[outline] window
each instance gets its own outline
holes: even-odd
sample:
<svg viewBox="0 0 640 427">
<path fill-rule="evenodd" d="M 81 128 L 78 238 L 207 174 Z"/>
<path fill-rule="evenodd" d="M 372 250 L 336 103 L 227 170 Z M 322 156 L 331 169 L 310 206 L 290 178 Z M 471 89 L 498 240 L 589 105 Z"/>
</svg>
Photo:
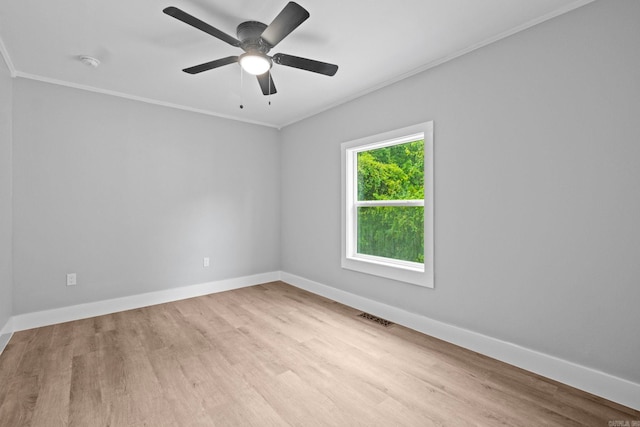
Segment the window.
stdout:
<svg viewBox="0 0 640 427">
<path fill-rule="evenodd" d="M 342 144 L 343 233 L 342 267 L 349 269 L 428 287 L 433 287 L 433 122 L 426 122 L 405 128 L 348 142 Z"/>
</svg>

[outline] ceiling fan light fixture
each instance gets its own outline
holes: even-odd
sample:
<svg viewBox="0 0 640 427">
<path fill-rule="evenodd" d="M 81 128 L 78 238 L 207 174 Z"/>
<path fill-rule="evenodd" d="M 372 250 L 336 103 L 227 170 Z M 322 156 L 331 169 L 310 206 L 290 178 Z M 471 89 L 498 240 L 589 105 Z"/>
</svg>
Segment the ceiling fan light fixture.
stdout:
<svg viewBox="0 0 640 427">
<path fill-rule="evenodd" d="M 240 56 L 239 61 L 242 68 L 248 73 L 254 75 L 259 75 L 263 74 L 269 70 L 272 66 L 272 62 L 270 58 L 266 55 L 259 53 L 249 52 L 251 53 L 246 53 Z"/>
</svg>

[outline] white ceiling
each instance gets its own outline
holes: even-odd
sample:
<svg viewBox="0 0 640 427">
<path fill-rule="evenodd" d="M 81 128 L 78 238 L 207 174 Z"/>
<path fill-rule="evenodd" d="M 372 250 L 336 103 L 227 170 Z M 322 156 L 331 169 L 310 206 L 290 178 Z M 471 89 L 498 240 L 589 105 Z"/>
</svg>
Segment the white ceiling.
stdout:
<svg viewBox="0 0 640 427">
<path fill-rule="evenodd" d="M 338 64 L 340 68 L 334 78 L 275 64 L 272 73 L 278 92 L 269 101 L 261 92 L 254 76 L 245 75 L 242 91 L 239 66 L 234 64 L 195 75 L 183 73 L 182 68 L 243 52 L 161 12 L 166 6 L 175 6 L 235 37 L 235 27 L 245 20 L 256 20 L 269 24 L 286 4 L 287 0 L 108 0 L 0 0 L 0 49 L 13 75 L 62 84 L 274 127 L 284 126 L 394 82 L 481 46 L 588 3 L 593 0 L 398 0 L 393 2 L 364 0 L 297 0 L 311 16 L 269 53 L 280 52 Z M 100 59 L 101 65 L 94 69 L 80 62 L 77 57 L 86 54 Z"/>
</svg>

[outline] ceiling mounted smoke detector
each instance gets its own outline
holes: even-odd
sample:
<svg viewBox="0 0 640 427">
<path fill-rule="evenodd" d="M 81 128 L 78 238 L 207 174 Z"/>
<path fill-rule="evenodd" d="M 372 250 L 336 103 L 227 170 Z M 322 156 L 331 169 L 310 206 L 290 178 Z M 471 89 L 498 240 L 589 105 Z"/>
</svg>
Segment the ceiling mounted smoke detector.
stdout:
<svg viewBox="0 0 640 427">
<path fill-rule="evenodd" d="M 86 55 L 81 55 L 80 57 L 79 55 L 79 60 L 84 64 L 91 67 L 96 68 L 100 65 L 100 61 L 97 59 L 93 57 Z"/>
</svg>

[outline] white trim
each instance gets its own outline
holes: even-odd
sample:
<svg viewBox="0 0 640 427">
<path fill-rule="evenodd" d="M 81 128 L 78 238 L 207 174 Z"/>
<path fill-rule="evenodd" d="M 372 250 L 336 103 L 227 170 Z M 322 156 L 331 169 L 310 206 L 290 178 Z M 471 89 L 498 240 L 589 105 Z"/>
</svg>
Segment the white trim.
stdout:
<svg viewBox="0 0 640 427">
<path fill-rule="evenodd" d="M 299 288 L 389 320 L 393 322 L 518 367 L 640 411 L 640 384 L 629 381 L 606 373 L 524 347 L 410 312 L 301 277 L 281 271 L 281 280 Z"/>
<path fill-rule="evenodd" d="M 0 354 L 5 347 L 13 332 L 17 331 L 153 305 L 280 280 L 299 288 L 389 320 L 415 330 L 566 384 L 640 411 L 640 384 L 629 381 L 606 373 L 488 336 L 413 313 L 298 276 L 285 272 L 277 271 L 266 273 L 212 282 L 138 295 L 38 312 L 19 315 L 10 318 L 0 331 Z"/>
<path fill-rule="evenodd" d="M 13 332 L 13 318 L 10 317 L 0 331 L 0 355 L 1 355 L 12 336 Z"/>
<path fill-rule="evenodd" d="M 355 153 L 363 152 L 416 141 L 424 139 L 424 132 L 421 126 L 409 126 L 404 128 L 362 138 L 345 143 L 348 148 Z M 410 132 L 412 134 L 406 134 Z"/>
<path fill-rule="evenodd" d="M 0 38 L 0 57 L 1 55 L 10 73 L 11 78 L 12 77 L 16 77 L 16 70 L 4 43 L 1 37 Z"/>
<path fill-rule="evenodd" d="M 10 317 L 5 324 L 1 330 L 0 328 L 0 335 L 8 334 L 13 332 L 13 319 L 14 318 Z"/>
<path fill-rule="evenodd" d="M 13 316 L 11 329 L 13 332 L 87 318 L 164 303 L 236 289 L 279 280 L 280 271 L 265 273 L 175 288 L 159 291 L 100 301 L 17 315 Z"/>
<path fill-rule="evenodd" d="M 559 8 L 546 14 L 488 38 L 482 41 L 430 62 L 405 73 L 398 75 L 344 98 L 316 110 L 312 113 L 297 117 L 277 127 L 281 129 L 331 109 L 359 98 L 405 79 L 423 72 L 481 48 L 496 42 L 532 27 L 586 5 L 596 0 L 578 0 L 574 2 Z"/>
<path fill-rule="evenodd" d="M 396 259 L 392 259 L 388 258 L 371 255 L 357 253 L 349 257 L 349 259 L 356 260 L 362 262 L 366 262 L 378 265 L 410 270 L 413 271 L 423 273 L 425 270 L 424 264 L 415 262 Z"/>
<path fill-rule="evenodd" d="M 233 116 L 218 113 L 208 110 L 195 108 L 187 106 L 129 94 L 121 92 L 89 86 L 32 74 L 26 73 L 19 71 L 14 71 L 13 77 L 16 77 L 48 83 L 97 93 L 137 101 L 154 105 L 172 108 L 236 121 L 279 129 L 277 125 L 261 122 L 249 120 Z"/>
<path fill-rule="evenodd" d="M 595 1 L 596 0 L 578 0 L 537 18 L 488 38 L 478 43 L 473 44 L 456 52 L 437 59 L 414 69 L 386 80 L 378 84 L 336 101 L 316 110 L 311 113 L 300 116 L 282 124 L 270 124 L 242 119 L 237 117 L 224 115 L 209 111 L 147 98 L 139 97 L 119 92 L 111 91 L 31 74 L 21 72 L 16 70 L 1 39 L 0 40 L 0 51 L 8 67 L 12 77 L 20 77 L 105 94 L 157 105 L 229 119 L 274 128 L 280 130 L 288 126 L 324 112 L 405 79 L 435 67 L 483 47 L 491 44 L 525 30 L 536 25 L 564 14 Z"/>
<path fill-rule="evenodd" d="M 0 334 L 0 355 L 2 354 L 7 345 L 11 338 L 13 334 L 13 333 L 10 332 L 5 334 Z"/>
<path fill-rule="evenodd" d="M 341 143 L 341 264 L 342 268 L 387 278 L 419 286 L 434 288 L 434 189 L 434 129 L 433 120 L 421 123 Z M 357 201 L 357 153 L 409 142 L 424 140 L 424 200 Z M 356 213 L 357 207 L 366 205 L 379 206 L 424 206 L 424 263 L 419 263 L 361 254 L 356 249 L 357 236 Z"/>
<path fill-rule="evenodd" d="M 374 200 L 358 201 L 354 201 L 353 204 L 356 207 L 367 207 L 372 206 L 376 207 L 385 206 L 410 207 L 419 207 L 424 206 L 424 202 L 423 198 L 418 200 Z"/>
</svg>

